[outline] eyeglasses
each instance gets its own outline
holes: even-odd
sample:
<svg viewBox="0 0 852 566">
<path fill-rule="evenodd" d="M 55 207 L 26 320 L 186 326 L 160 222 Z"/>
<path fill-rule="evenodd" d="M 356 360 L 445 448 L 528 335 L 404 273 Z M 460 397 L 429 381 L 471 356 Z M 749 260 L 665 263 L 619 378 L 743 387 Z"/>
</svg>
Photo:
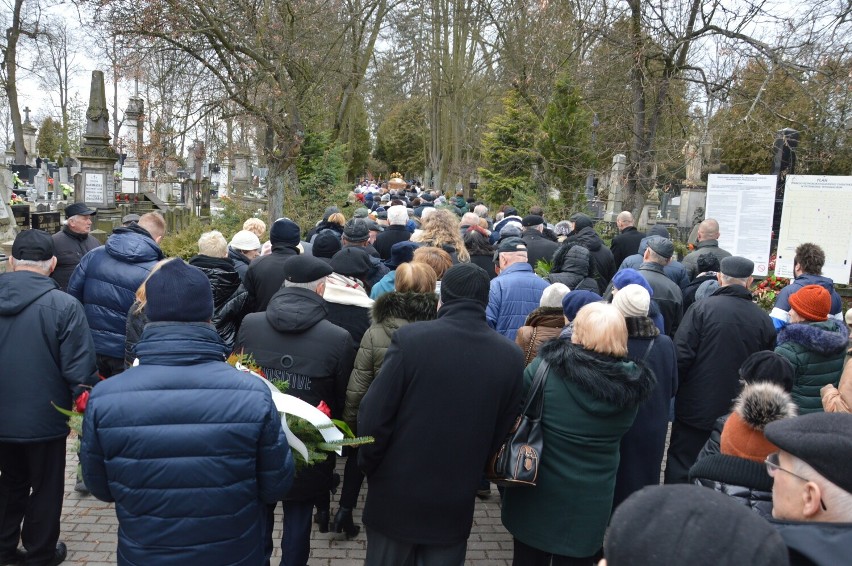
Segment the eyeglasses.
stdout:
<svg viewBox="0 0 852 566">
<path fill-rule="evenodd" d="M 783 468 L 780 465 L 780 456 L 778 452 L 769 455 L 764 461 L 768 475 L 774 478 L 777 471 L 782 471 L 808 483 L 810 480 Z M 820 499 L 820 504 L 823 511 L 827 511 L 827 508 L 821 497 Z"/>
</svg>

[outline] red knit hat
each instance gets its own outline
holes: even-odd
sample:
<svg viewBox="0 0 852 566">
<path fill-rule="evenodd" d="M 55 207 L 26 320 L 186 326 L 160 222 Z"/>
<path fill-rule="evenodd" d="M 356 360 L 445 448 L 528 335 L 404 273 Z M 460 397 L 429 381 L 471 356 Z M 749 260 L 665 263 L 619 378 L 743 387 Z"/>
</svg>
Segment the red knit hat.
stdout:
<svg viewBox="0 0 852 566">
<path fill-rule="evenodd" d="M 757 430 L 745 422 L 740 415 L 734 412 L 729 417 L 725 423 L 721 437 L 720 447 L 721 453 L 762 463 L 769 454 L 779 451 L 777 447 L 766 439 L 762 430 Z"/>
<path fill-rule="evenodd" d="M 827 320 L 831 307 L 831 297 L 828 291 L 820 285 L 809 285 L 802 288 L 790 296 L 789 301 L 791 308 L 808 321 L 818 322 Z"/>
</svg>

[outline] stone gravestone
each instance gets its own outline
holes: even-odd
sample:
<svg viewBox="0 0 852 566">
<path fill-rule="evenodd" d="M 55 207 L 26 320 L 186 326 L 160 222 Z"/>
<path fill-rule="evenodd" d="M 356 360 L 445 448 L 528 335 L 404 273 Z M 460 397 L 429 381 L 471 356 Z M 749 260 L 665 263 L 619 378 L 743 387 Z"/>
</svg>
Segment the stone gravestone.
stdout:
<svg viewBox="0 0 852 566">
<path fill-rule="evenodd" d="M 28 203 L 23 205 L 14 205 L 11 207 L 16 224 L 19 230 L 30 228 L 30 207 Z"/>
<path fill-rule="evenodd" d="M 75 200 L 99 208 L 109 208 L 114 205 L 115 179 L 113 172 L 118 157 L 109 143 L 109 116 L 106 103 L 103 72 L 93 70 L 92 75 L 89 104 L 86 114 L 87 121 L 86 130 L 83 136 L 84 140 L 78 157 L 80 162 L 80 176 L 75 188 Z"/>
<path fill-rule="evenodd" d="M 48 186 L 47 181 L 47 176 L 44 170 L 42 168 L 35 177 L 34 182 L 34 186 L 36 193 L 36 198 L 41 199 L 46 198 Z"/>
<path fill-rule="evenodd" d="M 604 216 L 604 221 L 611 222 L 615 222 L 617 215 L 622 211 L 623 201 L 623 197 L 622 192 L 624 187 L 627 158 L 625 154 L 616 154 L 613 157 L 609 178 L 608 193 L 606 212 Z"/>
<path fill-rule="evenodd" d="M 31 214 L 31 227 L 34 229 L 38 229 L 43 230 L 50 234 L 58 232 L 61 228 L 60 212 L 55 211 L 53 212 L 35 212 Z"/>
</svg>

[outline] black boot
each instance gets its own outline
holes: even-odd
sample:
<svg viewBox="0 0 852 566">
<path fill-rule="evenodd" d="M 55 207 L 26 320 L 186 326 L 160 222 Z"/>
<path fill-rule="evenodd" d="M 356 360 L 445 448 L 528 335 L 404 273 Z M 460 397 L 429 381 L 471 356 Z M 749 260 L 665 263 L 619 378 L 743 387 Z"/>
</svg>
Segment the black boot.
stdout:
<svg viewBox="0 0 852 566">
<path fill-rule="evenodd" d="M 318 526 L 318 531 L 321 533 L 326 533 L 329 531 L 330 515 L 330 510 L 318 510 L 317 511 L 314 517 L 314 521 Z"/>
<path fill-rule="evenodd" d="M 340 507 L 335 516 L 334 523 L 334 529 L 336 533 L 346 532 L 346 539 L 351 539 L 357 536 L 360 531 L 360 527 L 355 525 L 353 519 L 353 510 L 349 508 Z"/>
</svg>

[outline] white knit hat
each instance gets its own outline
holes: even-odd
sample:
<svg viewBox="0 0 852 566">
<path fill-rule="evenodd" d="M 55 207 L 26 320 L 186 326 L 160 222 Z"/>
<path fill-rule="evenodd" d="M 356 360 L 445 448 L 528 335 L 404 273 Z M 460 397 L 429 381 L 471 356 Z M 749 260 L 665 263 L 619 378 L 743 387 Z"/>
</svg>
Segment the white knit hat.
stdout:
<svg viewBox="0 0 852 566">
<path fill-rule="evenodd" d="M 256 250 L 260 248 L 261 244 L 257 236 L 252 232 L 245 230 L 241 230 L 234 235 L 229 245 L 233 248 L 239 250 Z"/>
<path fill-rule="evenodd" d="M 613 304 L 626 318 L 631 317 L 644 317 L 648 316 L 650 304 L 650 296 L 647 290 L 642 286 L 635 284 L 630 284 L 619 290 L 615 295 L 613 299 Z"/>
<path fill-rule="evenodd" d="M 552 284 L 545 289 L 542 294 L 539 305 L 541 307 L 553 307 L 562 309 L 562 299 L 570 290 L 565 284 L 556 282 Z"/>
</svg>

